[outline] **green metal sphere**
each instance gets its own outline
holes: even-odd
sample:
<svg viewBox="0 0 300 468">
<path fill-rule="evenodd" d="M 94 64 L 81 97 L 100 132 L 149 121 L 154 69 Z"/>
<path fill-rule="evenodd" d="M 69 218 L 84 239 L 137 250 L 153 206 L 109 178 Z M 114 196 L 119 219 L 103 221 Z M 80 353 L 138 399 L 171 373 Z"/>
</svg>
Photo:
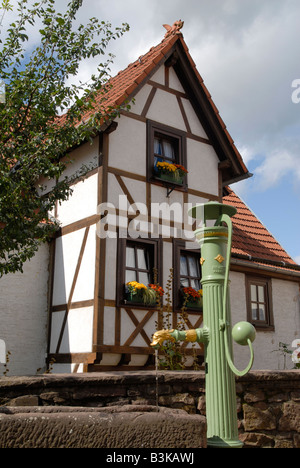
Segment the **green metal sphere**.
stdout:
<svg viewBox="0 0 300 468">
<path fill-rule="evenodd" d="M 232 332 L 232 336 L 235 342 L 243 346 L 248 345 L 247 341 L 249 338 L 251 342 L 253 342 L 255 338 L 256 332 L 254 326 L 248 322 L 242 321 L 243 322 L 239 322 L 233 327 Z"/>
</svg>

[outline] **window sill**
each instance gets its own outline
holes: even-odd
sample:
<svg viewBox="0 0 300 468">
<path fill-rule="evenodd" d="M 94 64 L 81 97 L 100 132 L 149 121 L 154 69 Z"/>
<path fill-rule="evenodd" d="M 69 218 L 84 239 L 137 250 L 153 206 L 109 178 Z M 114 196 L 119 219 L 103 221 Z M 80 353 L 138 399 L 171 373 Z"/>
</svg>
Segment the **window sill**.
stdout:
<svg viewBox="0 0 300 468">
<path fill-rule="evenodd" d="M 140 302 L 136 302 L 127 300 L 125 300 L 119 304 L 119 307 L 122 308 L 129 308 L 149 310 L 150 309 L 156 309 L 158 305 L 154 304 L 145 304 Z"/>
<path fill-rule="evenodd" d="M 145 303 L 142 299 L 140 294 L 133 295 L 129 293 L 127 293 L 123 301 L 123 305 L 125 306 L 141 308 L 152 308 L 156 307 L 156 300 L 155 302 Z"/>
<path fill-rule="evenodd" d="M 158 186 L 165 187 L 168 189 L 172 189 L 178 191 L 183 191 L 187 192 L 188 187 L 184 180 L 182 183 L 178 183 L 174 181 L 168 181 L 154 175 L 155 176 L 151 176 L 148 180 L 150 183 Z"/>
<path fill-rule="evenodd" d="M 162 174 L 156 173 L 155 175 L 154 173 L 154 178 L 161 181 L 166 182 L 172 185 L 181 186 L 183 186 L 184 182 L 184 177 L 181 177 L 177 179 L 176 180 L 172 174 Z"/>
<path fill-rule="evenodd" d="M 254 322 L 250 322 L 255 328 L 258 331 L 274 332 L 275 330 L 275 329 L 274 325 L 270 325 L 264 324 L 266 325 L 260 324 L 258 324 Z"/>
<path fill-rule="evenodd" d="M 203 306 L 199 306 L 190 304 L 186 304 L 185 308 L 187 309 L 185 310 L 195 310 L 201 312 L 203 311 Z"/>
</svg>

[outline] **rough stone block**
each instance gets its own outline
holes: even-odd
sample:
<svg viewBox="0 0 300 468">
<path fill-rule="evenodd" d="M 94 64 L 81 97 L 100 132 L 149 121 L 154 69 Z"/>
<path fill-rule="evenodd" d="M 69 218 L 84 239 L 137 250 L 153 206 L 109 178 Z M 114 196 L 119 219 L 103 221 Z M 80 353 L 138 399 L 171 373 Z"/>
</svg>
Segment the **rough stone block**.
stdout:
<svg viewBox="0 0 300 468">
<path fill-rule="evenodd" d="M 280 417 L 279 425 L 279 429 L 282 431 L 296 431 L 300 434 L 300 403 L 292 401 L 290 401 L 283 404 L 283 413 L 281 419 Z"/>
<path fill-rule="evenodd" d="M 259 407 L 254 407 L 246 404 L 243 406 L 244 412 L 244 425 L 245 431 L 272 430 L 276 430 L 276 419 L 269 409 L 263 409 Z"/>
<path fill-rule="evenodd" d="M 0 409 L 0 448 L 206 448 L 206 421 L 204 417 L 196 415 L 188 415 L 185 411 L 162 408 L 157 412 L 155 407 L 148 411 L 141 411 L 137 408 L 130 405 L 128 411 L 124 408 L 80 408 L 52 407 L 36 408 L 35 412 L 24 408 L 12 408 Z"/>
</svg>

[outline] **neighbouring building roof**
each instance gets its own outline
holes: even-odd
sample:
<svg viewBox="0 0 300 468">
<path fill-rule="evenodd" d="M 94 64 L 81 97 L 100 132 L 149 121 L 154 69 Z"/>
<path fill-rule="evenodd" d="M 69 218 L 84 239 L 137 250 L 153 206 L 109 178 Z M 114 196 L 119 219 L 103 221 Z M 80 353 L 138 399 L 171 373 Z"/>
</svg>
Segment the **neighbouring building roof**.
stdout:
<svg viewBox="0 0 300 468">
<path fill-rule="evenodd" d="M 236 215 L 232 218 L 233 226 L 232 257 L 244 261 L 244 265 L 251 264 L 259 265 L 263 268 L 273 267 L 283 271 L 292 271 L 296 273 L 300 276 L 300 267 L 290 256 L 261 222 L 250 209 L 231 188 L 226 187 L 227 195 L 223 197 L 223 203 L 234 206 L 237 210 Z"/>
</svg>

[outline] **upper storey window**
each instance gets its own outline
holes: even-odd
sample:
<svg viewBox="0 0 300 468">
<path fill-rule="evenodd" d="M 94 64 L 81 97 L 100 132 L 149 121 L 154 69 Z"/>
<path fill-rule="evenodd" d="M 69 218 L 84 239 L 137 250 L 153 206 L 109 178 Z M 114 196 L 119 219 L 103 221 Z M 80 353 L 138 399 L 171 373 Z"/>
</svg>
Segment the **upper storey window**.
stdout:
<svg viewBox="0 0 300 468">
<path fill-rule="evenodd" d="M 176 163 L 180 161 L 178 161 L 179 149 L 179 140 L 176 138 L 169 137 L 166 135 L 156 132 L 154 134 L 154 166 L 157 166 L 157 162 L 161 162 Z"/>
<path fill-rule="evenodd" d="M 186 186 L 187 180 L 186 157 L 186 139 L 184 133 L 177 130 L 154 122 L 148 121 L 148 137 L 147 158 L 148 180 L 151 181 L 161 181 L 162 183 L 177 186 Z"/>
</svg>

